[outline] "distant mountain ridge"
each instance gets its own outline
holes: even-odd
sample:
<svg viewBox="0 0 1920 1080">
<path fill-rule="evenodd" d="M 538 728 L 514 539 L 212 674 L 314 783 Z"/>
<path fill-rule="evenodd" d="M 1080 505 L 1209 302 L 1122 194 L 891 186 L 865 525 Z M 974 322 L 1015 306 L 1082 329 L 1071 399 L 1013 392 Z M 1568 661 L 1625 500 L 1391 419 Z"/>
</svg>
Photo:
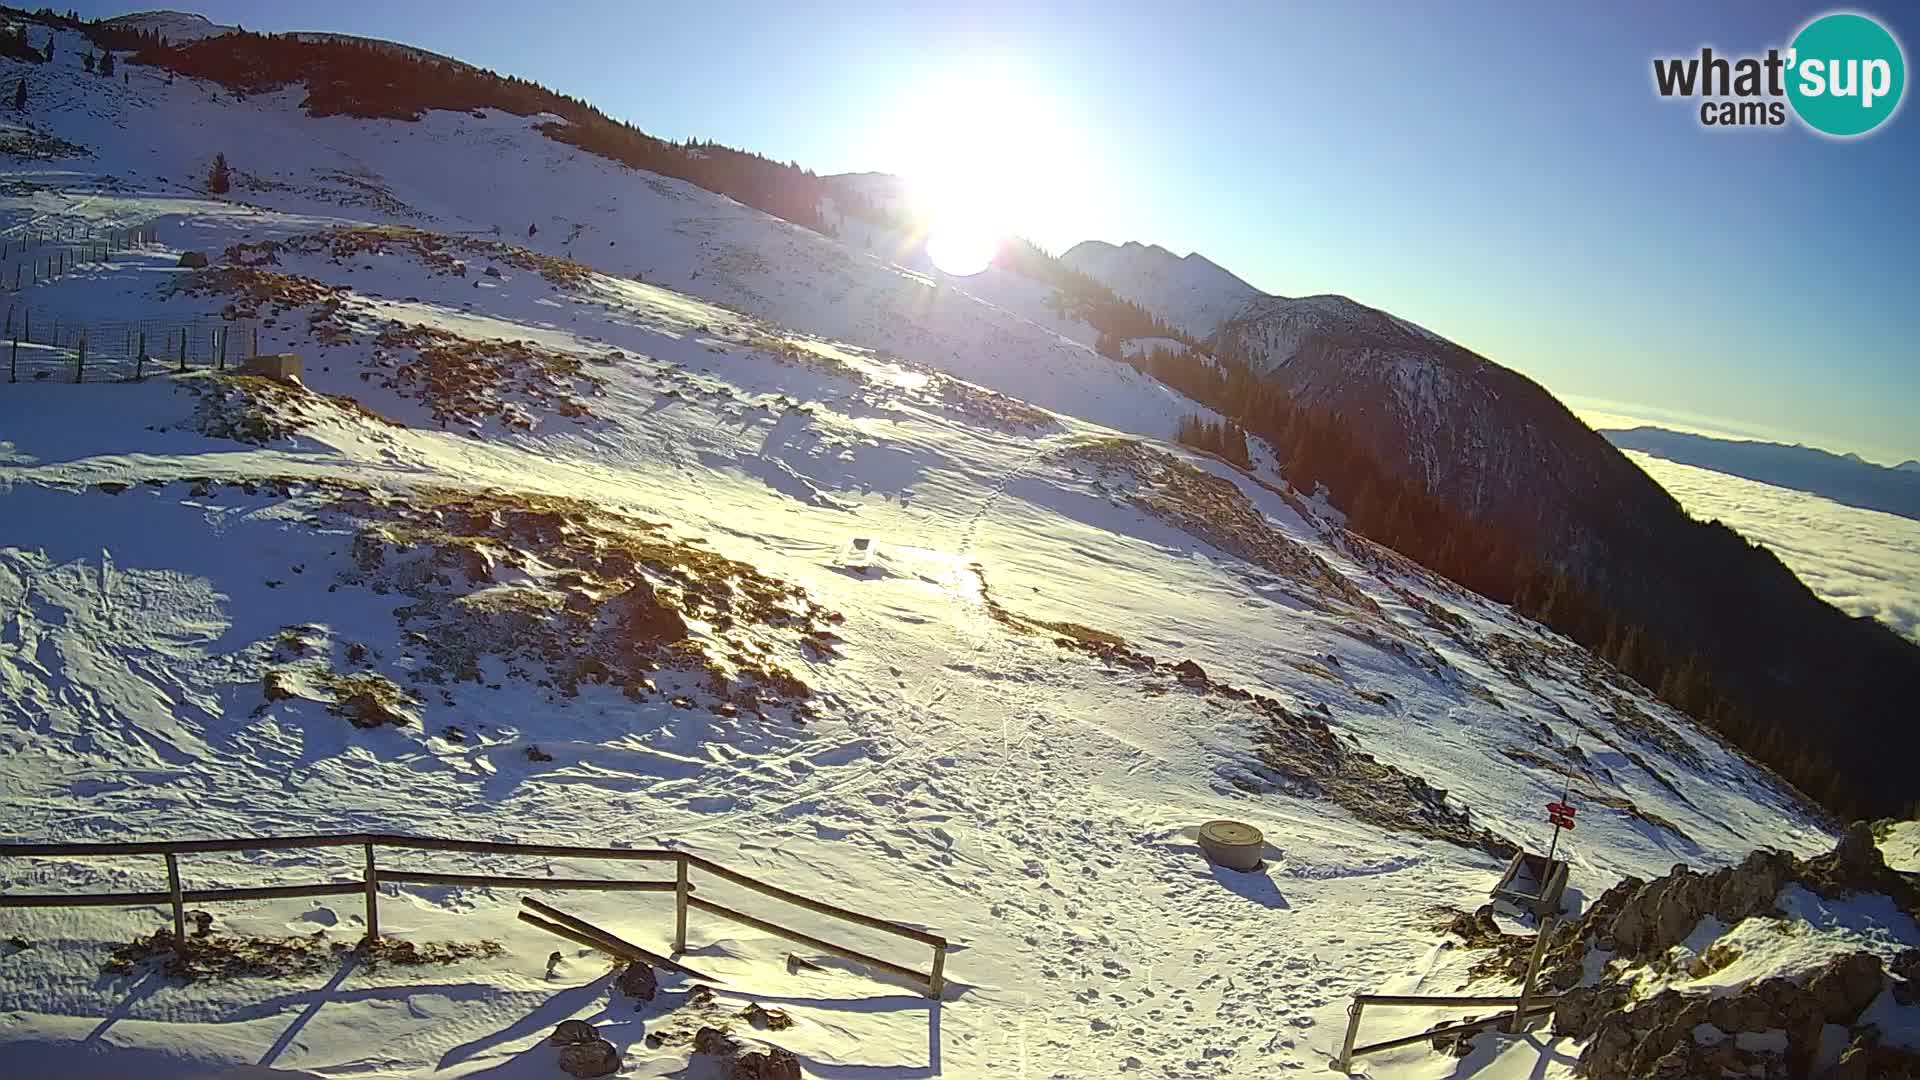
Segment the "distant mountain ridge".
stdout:
<svg viewBox="0 0 1920 1080">
<path fill-rule="evenodd" d="M 1615 446 L 1641 451 L 1664 459 L 1821 496 L 1848 505 L 1920 520 L 1920 463 L 1910 461 L 1890 467 L 1873 464 L 1854 454 L 1839 455 L 1814 447 L 1766 442 L 1724 439 L 1650 426 L 1600 432 Z"/>
<path fill-rule="evenodd" d="M 1070 267 L 1102 281 L 1120 297 L 1141 305 L 1197 339 L 1206 337 L 1251 301 L 1265 295 L 1243 280 L 1197 253 L 1180 257 L 1159 246 L 1130 242 L 1117 246 L 1099 241 L 1085 241 L 1068 250 L 1060 259 Z"/>
<path fill-rule="evenodd" d="M 1342 296 L 1245 296 L 1209 330 L 1205 324 L 1236 291 L 1202 269 L 1213 264 L 1137 244 L 1075 248 L 1062 259 L 1169 321 L 1182 318 L 1228 375 L 1218 380 L 1196 369 L 1201 360 L 1162 361 L 1154 373 L 1268 438 L 1287 443 L 1291 410 L 1317 416 L 1323 443 L 1351 440 L 1378 466 L 1372 480 L 1359 468 L 1328 493 L 1361 532 L 1394 539 L 1400 551 L 1552 624 L 1727 733 L 1836 807 L 1904 808 L 1920 791 L 1908 769 L 1888 756 L 1892 744 L 1920 753 L 1905 719 L 1920 696 L 1920 648 L 1873 619 L 1856 619 L 1822 600 L 1771 553 L 1720 524 L 1695 522 L 1671 495 L 1543 388 L 1526 377 L 1407 321 Z M 1210 305 L 1192 299 L 1205 281 Z"/>
</svg>

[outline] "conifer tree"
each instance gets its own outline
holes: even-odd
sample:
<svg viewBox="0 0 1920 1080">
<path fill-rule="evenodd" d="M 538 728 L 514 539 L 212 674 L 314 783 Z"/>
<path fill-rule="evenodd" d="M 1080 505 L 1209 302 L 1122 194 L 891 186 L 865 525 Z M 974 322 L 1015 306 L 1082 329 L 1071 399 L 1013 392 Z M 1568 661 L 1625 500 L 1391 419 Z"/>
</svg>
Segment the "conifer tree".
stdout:
<svg viewBox="0 0 1920 1080">
<path fill-rule="evenodd" d="M 228 192 L 230 188 L 230 170 L 223 153 L 217 153 L 208 176 L 208 190 L 213 193 L 220 194 Z"/>
<path fill-rule="evenodd" d="M 115 71 L 115 61 L 112 53 L 109 49 L 103 53 L 98 66 L 98 73 L 103 76 L 110 77 Z"/>
<path fill-rule="evenodd" d="M 16 111 L 25 111 L 27 103 L 27 87 L 24 77 L 18 81 L 14 98 L 14 107 Z"/>
</svg>

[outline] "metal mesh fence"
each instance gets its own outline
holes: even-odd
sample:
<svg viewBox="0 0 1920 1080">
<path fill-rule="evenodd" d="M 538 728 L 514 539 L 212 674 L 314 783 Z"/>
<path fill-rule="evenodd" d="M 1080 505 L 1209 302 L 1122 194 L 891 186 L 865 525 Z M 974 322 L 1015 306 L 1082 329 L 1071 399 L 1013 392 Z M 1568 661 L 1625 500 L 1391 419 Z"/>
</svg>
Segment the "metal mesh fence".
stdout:
<svg viewBox="0 0 1920 1080">
<path fill-rule="evenodd" d="M 129 321 L 76 320 L 62 314 L 13 304 L 7 311 L 3 340 L 8 383 L 49 380 L 80 382 L 136 378 L 165 371 L 223 369 L 257 353 L 259 322 L 252 319 L 229 320 L 217 315 L 182 318 Z"/>
<path fill-rule="evenodd" d="M 0 234 L 0 289 L 15 292 L 58 278 L 86 266 L 112 263 L 118 253 L 135 251 L 157 243 L 157 229 L 149 223 L 120 229 L 93 229 L 40 225 L 21 226 Z"/>
</svg>

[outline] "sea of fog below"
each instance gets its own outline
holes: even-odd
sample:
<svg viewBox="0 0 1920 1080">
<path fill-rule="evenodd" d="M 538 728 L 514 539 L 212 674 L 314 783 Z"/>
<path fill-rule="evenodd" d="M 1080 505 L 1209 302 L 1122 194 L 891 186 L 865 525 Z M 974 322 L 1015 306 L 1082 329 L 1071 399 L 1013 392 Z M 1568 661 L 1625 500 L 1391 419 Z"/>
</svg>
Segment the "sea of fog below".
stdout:
<svg viewBox="0 0 1920 1080">
<path fill-rule="evenodd" d="M 1692 516 L 1705 520 L 1717 519 L 1776 553 L 1815 593 L 1849 613 L 1870 615 L 1920 643 L 1920 521 L 1840 504 L 1823 497 L 1662 459 L 1629 449 L 1625 455 L 1674 495 Z"/>
</svg>

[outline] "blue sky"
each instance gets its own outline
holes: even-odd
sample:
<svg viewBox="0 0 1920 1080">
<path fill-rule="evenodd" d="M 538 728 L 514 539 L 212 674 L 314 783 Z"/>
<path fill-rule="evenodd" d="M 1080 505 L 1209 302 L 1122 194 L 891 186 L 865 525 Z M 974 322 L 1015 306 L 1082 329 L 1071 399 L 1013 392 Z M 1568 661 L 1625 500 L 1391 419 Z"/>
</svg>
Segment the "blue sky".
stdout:
<svg viewBox="0 0 1920 1080">
<path fill-rule="evenodd" d="M 1177 22 L 1168 4 L 1003 2 L 856 4 L 466 1 L 457 6 L 340 0 L 320 5 L 203 0 L 196 10 L 259 30 L 330 29 L 406 41 L 575 94 L 660 136 L 713 138 L 826 172 L 907 169 L 915 106 L 930 85 L 951 96 L 1034 102 L 1015 119 L 1055 147 L 1018 228 L 1056 251 L 1081 239 L 1138 240 L 1204 254 L 1265 290 L 1291 295 L 1336 291 L 1422 323 L 1534 378 L 1565 398 L 1597 399 L 1717 420 L 1726 428 L 1806 441 L 1888 462 L 1920 456 L 1920 113 L 1910 104 L 1871 137 L 1840 143 L 1799 129 L 1704 130 L 1693 105 L 1656 97 L 1649 72 L 1654 55 L 1763 52 L 1830 7 L 1814 4 L 1670 5 L 1193 4 Z M 1892 29 L 1913 58 L 1920 14 L 1892 4 L 1866 10 Z M 125 6 L 81 4 L 83 15 L 119 13 Z"/>
</svg>

